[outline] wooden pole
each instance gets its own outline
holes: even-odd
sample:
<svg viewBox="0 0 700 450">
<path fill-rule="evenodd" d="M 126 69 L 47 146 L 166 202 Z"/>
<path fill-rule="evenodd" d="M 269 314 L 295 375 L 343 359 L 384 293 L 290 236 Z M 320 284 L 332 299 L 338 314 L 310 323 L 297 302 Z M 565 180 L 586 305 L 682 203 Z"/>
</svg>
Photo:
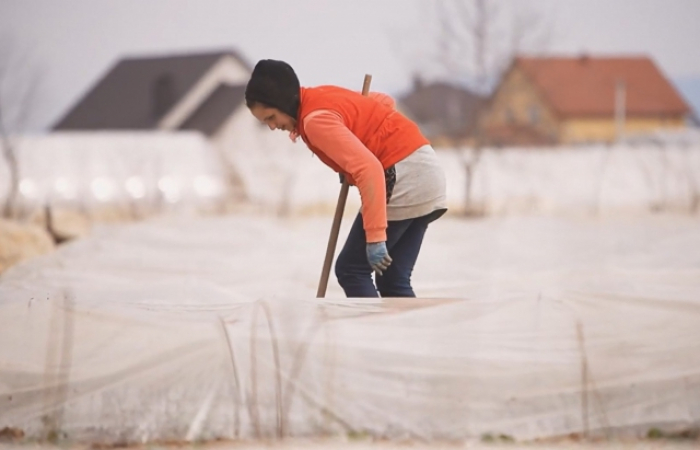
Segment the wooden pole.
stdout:
<svg viewBox="0 0 700 450">
<path fill-rule="evenodd" d="M 618 79 L 616 83 L 615 92 L 615 110 L 616 132 L 616 139 L 619 143 L 624 138 L 625 134 L 626 108 L 626 85 L 624 79 Z"/>
<path fill-rule="evenodd" d="M 348 193 L 349 187 L 347 180 L 344 180 L 341 187 L 336 208 L 324 262 L 317 292 L 317 298 L 324 298 L 326 293 L 329 277 L 337 242 Z M 366 73 L 363 84 L 362 95 L 367 96 L 369 92 L 372 76 Z"/>
</svg>

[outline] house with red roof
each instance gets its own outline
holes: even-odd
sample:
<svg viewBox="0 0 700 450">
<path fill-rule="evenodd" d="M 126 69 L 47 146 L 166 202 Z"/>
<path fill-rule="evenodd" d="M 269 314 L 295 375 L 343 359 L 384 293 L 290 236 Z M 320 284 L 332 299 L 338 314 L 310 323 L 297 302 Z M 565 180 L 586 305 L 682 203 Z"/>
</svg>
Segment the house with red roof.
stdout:
<svg viewBox="0 0 700 450">
<path fill-rule="evenodd" d="M 513 61 L 479 117 L 479 128 L 482 142 L 488 145 L 548 145 L 599 142 L 612 142 L 624 137 L 667 130 L 678 130 L 686 127 L 692 113 L 688 105 L 673 85 L 650 58 L 644 56 L 634 57 L 581 57 L 518 57 Z"/>
</svg>

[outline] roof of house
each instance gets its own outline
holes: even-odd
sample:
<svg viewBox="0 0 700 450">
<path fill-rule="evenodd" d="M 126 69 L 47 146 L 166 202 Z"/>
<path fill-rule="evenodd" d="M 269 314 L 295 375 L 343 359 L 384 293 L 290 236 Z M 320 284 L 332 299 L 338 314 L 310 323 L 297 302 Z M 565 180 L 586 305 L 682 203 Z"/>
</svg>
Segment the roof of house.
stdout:
<svg viewBox="0 0 700 450">
<path fill-rule="evenodd" d="M 400 104 L 406 114 L 414 120 L 429 137 L 440 135 L 451 137 L 463 137 L 469 134 L 475 125 L 478 111 L 483 103 L 484 99 L 466 89 L 443 82 L 437 82 L 426 84 L 416 80 L 412 91 L 399 99 Z"/>
<path fill-rule="evenodd" d="M 188 118 L 179 128 L 184 129 L 197 130 L 209 136 L 215 133 L 224 122 L 235 110 L 243 102 L 245 91 L 245 85 L 227 85 L 221 84 L 210 95 Z"/>
<path fill-rule="evenodd" d="M 532 81 L 557 113 L 564 116 L 587 115 L 612 115 L 615 110 L 615 94 L 618 81 L 624 82 L 626 114 L 640 115 L 677 114 L 688 114 L 691 110 L 676 89 L 648 57 L 595 57 L 583 56 L 578 58 L 552 57 L 520 57 L 515 60 L 514 67 L 520 68 Z"/>
<path fill-rule="evenodd" d="M 216 52 L 168 56 L 128 58 L 121 60 L 108 71 L 54 126 L 56 130 L 79 129 L 153 129 L 174 104 L 183 98 L 208 70 L 224 56 L 231 55 L 247 67 L 250 66 L 234 51 Z"/>
</svg>

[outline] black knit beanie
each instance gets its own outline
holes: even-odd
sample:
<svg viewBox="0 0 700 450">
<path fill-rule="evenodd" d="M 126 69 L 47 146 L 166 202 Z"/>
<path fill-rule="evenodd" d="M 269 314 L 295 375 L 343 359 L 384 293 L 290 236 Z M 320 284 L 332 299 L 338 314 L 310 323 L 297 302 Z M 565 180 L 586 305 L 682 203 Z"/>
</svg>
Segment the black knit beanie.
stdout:
<svg viewBox="0 0 700 450">
<path fill-rule="evenodd" d="M 250 79 L 246 87 L 245 96 L 247 106 L 250 107 L 257 102 L 276 108 L 297 120 L 300 101 L 300 83 L 292 67 L 285 62 L 276 60 L 266 59 L 258 62 L 254 68 Z"/>
</svg>

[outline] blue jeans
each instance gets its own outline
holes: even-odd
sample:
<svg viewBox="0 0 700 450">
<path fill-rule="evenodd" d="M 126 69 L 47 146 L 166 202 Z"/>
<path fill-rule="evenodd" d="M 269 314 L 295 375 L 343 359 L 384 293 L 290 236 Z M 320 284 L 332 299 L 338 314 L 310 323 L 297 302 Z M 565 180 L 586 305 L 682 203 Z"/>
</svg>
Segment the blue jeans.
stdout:
<svg viewBox="0 0 700 450">
<path fill-rule="evenodd" d="M 351 228 L 347 240 L 336 261 L 335 270 L 337 278 L 347 297 L 412 297 L 416 297 L 411 285 L 410 278 L 420 250 L 424 235 L 430 222 L 436 218 L 434 213 L 417 218 L 398 221 L 389 221 L 387 229 L 387 249 L 392 259 L 392 263 L 382 276 L 375 274 L 376 288 L 372 278 L 373 272 L 367 260 L 366 251 L 366 238 L 363 226 L 362 214 L 358 214 Z"/>
</svg>

